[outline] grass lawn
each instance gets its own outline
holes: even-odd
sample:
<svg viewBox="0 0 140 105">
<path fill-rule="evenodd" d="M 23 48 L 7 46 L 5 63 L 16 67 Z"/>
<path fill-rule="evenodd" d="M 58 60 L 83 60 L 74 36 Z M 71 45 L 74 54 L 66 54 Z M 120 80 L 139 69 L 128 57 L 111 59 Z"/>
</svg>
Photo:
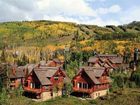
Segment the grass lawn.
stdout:
<svg viewBox="0 0 140 105">
<path fill-rule="evenodd" d="M 115 93 L 111 93 L 109 97 L 108 95 L 103 101 L 103 99 L 91 100 L 83 100 L 73 97 L 66 98 L 62 97 L 64 98 L 59 97 L 48 101 L 42 102 L 35 102 L 30 99 L 20 96 L 22 97 L 17 97 L 9 100 L 9 105 L 140 105 L 140 89 L 126 89 L 124 90 L 118 91 Z"/>
</svg>

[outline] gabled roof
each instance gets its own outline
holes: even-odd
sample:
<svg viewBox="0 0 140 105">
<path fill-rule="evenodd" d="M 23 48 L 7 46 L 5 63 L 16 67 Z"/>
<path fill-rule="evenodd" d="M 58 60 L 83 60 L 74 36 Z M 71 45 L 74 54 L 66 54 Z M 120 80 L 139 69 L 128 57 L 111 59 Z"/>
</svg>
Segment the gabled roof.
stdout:
<svg viewBox="0 0 140 105">
<path fill-rule="evenodd" d="M 52 84 L 49 79 L 48 79 L 46 75 L 46 71 L 42 70 L 41 71 L 39 70 L 34 70 L 34 72 L 39 80 L 42 86 L 43 85 L 48 85 Z"/>
<path fill-rule="evenodd" d="M 104 62 L 108 59 L 104 58 L 100 58 L 99 56 L 99 60 L 102 62 Z"/>
<path fill-rule="evenodd" d="M 34 72 L 39 80 L 42 86 L 43 85 L 48 85 L 52 84 L 50 80 L 47 78 L 49 78 L 55 75 L 55 74 L 58 70 L 62 70 L 62 71 L 65 75 L 65 79 L 64 82 L 69 82 L 69 79 L 66 74 L 60 67 L 47 67 L 43 68 L 36 68 L 35 67 Z"/>
<path fill-rule="evenodd" d="M 101 84 L 100 83 L 96 77 L 95 76 L 93 72 L 94 71 L 89 70 L 85 70 L 85 72 L 93 82 L 93 83 L 97 84 Z"/>
<path fill-rule="evenodd" d="M 56 58 L 52 60 L 57 63 L 62 63 L 62 61 L 60 59 Z"/>
<path fill-rule="evenodd" d="M 20 66 L 20 67 L 15 68 L 15 73 L 13 73 L 13 72 L 10 68 L 9 77 L 10 78 L 24 78 L 25 76 L 25 74 L 23 70 L 24 70 L 24 66 Z"/>
<path fill-rule="evenodd" d="M 28 73 L 32 72 L 33 69 L 39 65 L 35 64 L 27 64 L 26 66 L 25 64 L 25 69 L 28 69 Z"/>
<path fill-rule="evenodd" d="M 99 54 L 95 56 L 102 57 L 117 57 L 119 55 L 115 54 Z"/>
<path fill-rule="evenodd" d="M 100 84 L 100 80 L 99 82 L 98 77 L 101 77 L 103 74 L 105 70 L 105 68 L 103 67 L 95 68 L 97 67 L 82 67 L 81 70 L 85 71 L 85 72 L 93 82 L 93 83 L 98 84 Z M 79 74 L 81 71 L 78 73 Z"/>
<path fill-rule="evenodd" d="M 88 61 L 89 62 L 93 62 L 93 63 L 97 61 L 99 59 L 96 57 L 90 57 Z"/>
<path fill-rule="evenodd" d="M 42 67 L 40 68 L 36 68 L 33 70 L 44 71 L 46 73 L 44 75 L 47 77 L 52 77 L 56 72 L 59 68 L 57 67 L 43 67 L 45 68 Z"/>
<path fill-rule="evenodd" d="M 119 64 L 123 63 L 123 58 L 121 57 L 115 57 L 117 58 L 112 58 L 108 60 L 111 61 L 113 63 L 118 64 L 119 62 Z"/>
</svg>

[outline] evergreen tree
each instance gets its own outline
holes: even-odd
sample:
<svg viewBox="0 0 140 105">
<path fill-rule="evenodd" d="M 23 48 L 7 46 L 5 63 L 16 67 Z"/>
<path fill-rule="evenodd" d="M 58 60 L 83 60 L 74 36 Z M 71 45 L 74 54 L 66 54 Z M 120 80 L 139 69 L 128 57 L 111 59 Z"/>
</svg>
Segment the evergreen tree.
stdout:
<svg viewBox="0 0 140 105">
<path fill-rule="evenodd" d="M 6 62 L 6 57 L 5 50 L 2 50 L 1 57 L 1 62 Z"/>
</svg>

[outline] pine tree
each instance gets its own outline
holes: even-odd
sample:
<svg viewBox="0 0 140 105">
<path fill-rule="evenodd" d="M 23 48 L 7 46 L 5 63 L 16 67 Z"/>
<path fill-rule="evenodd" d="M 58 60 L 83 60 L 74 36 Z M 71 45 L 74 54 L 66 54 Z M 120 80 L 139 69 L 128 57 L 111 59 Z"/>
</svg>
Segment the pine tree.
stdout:
<svg viewBox="0 0 140 105">
<path fill-rule="evenodd" d="M 5 50 L 2 50 L 1 57 L 1 62 L 6 62 L 6 57 Z"/>
</svg>

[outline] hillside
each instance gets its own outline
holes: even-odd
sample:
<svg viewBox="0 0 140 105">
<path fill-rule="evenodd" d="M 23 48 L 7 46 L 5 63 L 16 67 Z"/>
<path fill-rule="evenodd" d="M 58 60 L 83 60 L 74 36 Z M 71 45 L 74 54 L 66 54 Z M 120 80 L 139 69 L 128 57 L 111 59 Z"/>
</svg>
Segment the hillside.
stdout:
<svg viewBox="0 0 140 105">
<path fill-rule="evenodd" d="M 139 26 L 140 22 L 133 22 L 127 25 L 117 26 L 111 26 L 109 25 L 105 27 L 101 27 L 93 25 L 86 25 L 73 23 L 63 22 L 59 22 L 40 20 L 42 21 L 32 21 L 14 22 L 10 22 L 0 23 L 0 44 L 2 48 L 3 43 L 12 47 L 21 46 L 45 46 L 49 44 L 62 44 L 70 42 L 74 37 L 77 33 L 77 29 L 79 31 L 78 34 L 79 35 L 78 38 L 79 41 L 85 40 L 93 38 L 99 40 L 105 40 L 113 38 L 113 39 L 117 39 L 121 40 L 126 39 L 131 40 L 138 39 L 140 35 L 140 31 Z"/>
<path fill-rule="evenodd" d="M 49 21 L 42 20 L 40 21 L 32 21 L 14 22 L 10 22 L 0 23 L 0 55 L 2 55 L 2 50 L 4 46 L 6 49 L 5 55 L 6 57 L 5 58 L 7 62 L 13 62 L 19 59 L 21 59 L 24 55 L 28 58 L 30 63 L 37 62 L 40 60 L 40 54 L 43 53 L 44 59 L 48 59 L 53 56 L 51 55 L 52 53 L 60 59 L 64 59 L 64 57 L 63 53 L 65 46 L 66 45 L 70 46 L 72 52 L 73 51 L 91 51 L 96 50 L 97 52 L 104 53 L 118 53 L 122 54 L 127 50 L 132 51 L 136 47 L 140 48 L 140 33 L 139 26 L 140 22 L 133 22 L 127 25 L 117 26 L 115 26 L 109 25 L 105 27 L 101 27 L 94 25 L 87 25 L 72 23 L 67 22 L 63 22 Z M 17 51 L 19 55 L 15 57 L 14 55 Z M 56 50 L 58 54 L 56 55 Z"/>
</svg>

